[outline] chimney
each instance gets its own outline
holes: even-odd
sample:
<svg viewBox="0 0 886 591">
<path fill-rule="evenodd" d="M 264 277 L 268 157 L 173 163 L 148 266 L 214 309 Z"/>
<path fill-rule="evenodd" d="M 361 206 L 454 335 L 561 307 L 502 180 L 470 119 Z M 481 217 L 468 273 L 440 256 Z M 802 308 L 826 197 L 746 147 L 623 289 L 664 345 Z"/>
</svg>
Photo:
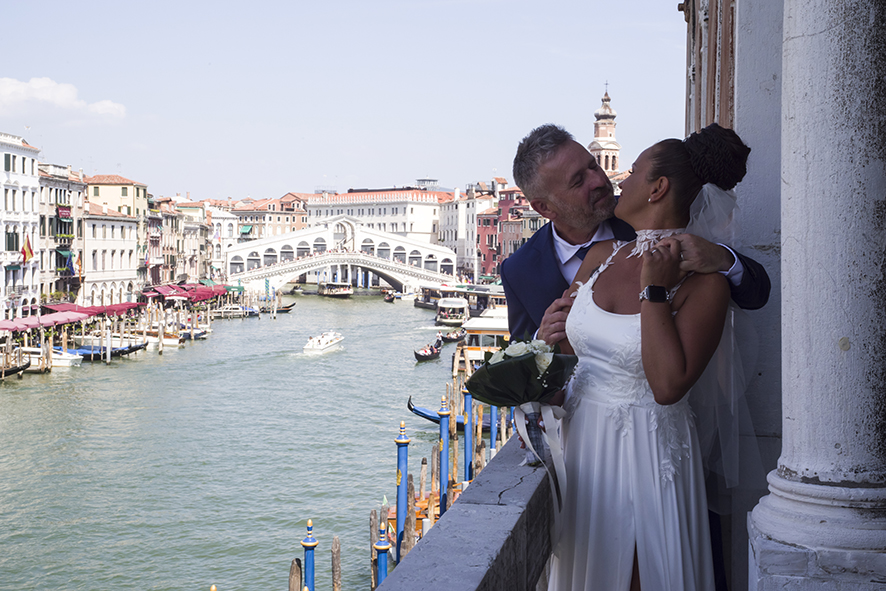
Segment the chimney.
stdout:
<svg viewBox="0 0 886 591">
<path fill-rule="evenodd" d="M 106 202 L 102 206 L 102 213 L 106 215 L 107 215 L 108 211 L 108 207 Z"/>
<path fill-rule="evenodd" d="M 79 170 L 79 180 L 82 182 L 84 179 L 83 170 L 81 167 Z"/>
</svg>

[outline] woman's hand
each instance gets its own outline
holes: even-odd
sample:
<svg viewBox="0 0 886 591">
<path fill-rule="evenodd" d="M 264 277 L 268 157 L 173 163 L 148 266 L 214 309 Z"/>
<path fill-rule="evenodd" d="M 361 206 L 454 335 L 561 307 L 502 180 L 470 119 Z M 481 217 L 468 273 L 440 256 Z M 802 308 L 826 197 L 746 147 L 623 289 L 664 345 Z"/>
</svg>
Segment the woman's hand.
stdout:
<svg viewBox="0 0 886 591">
<path fill-rule="evenodd" d="M 664 287 L 669 290 L 675 286 L 686 273 L 680 269 L 680 257 L 681 249 L 680 242 L 675 240 L 661 241 L 653 248 L 642 255 L 642 267 L 640 277 L 640 288 L 642 289 L 649 285 L 655 285 Z"/>
</svg>

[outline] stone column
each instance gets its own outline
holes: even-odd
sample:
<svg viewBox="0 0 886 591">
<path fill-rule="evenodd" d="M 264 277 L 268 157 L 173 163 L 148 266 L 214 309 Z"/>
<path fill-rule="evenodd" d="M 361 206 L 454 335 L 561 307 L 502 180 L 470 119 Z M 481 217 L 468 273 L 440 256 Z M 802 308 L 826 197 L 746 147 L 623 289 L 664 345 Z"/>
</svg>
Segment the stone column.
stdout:
<svg viewBox="0 0 886 591">
<path fill-rule="evenodd" d="M 762 591 L 781 589 L 821 589 L 849 591 L 886 588 L 886 335 L 886 137 L 886 6 L 878 0 L 785 0 L 782 102 L 782 318 L 783 446 L 777 469 L 768 475 L 770 494 L 760 500 L 748 519 L 750 542 L 750 589 Z"/>
</svg>

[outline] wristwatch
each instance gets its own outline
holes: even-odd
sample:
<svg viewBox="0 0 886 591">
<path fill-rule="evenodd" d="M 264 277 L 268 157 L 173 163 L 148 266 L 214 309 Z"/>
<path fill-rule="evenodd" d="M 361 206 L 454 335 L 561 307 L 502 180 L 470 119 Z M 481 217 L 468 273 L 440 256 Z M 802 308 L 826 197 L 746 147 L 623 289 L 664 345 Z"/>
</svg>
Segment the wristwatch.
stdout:
<svg viewBox="0 0 886 591">
<path fill-rule="evenodd" d="M 670 295 L 665 287 L 654 285 L 649 285 L 639 293 L 639 297 L 640 301 L 647 300 L 654 303 L 665 303 L 670 302 Z"/>
</svg>

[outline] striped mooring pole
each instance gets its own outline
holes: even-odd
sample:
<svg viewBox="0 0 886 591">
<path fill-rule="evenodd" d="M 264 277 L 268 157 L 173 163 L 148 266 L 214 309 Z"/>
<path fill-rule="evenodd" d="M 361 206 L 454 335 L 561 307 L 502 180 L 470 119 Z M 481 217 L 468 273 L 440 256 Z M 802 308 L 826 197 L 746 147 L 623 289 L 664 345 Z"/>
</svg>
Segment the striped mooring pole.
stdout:
<svg viewBox="0 0 886 591">
<path fill-rule="evenodd" d="M 470 481 L 473 477 L 473 441 L 474 437 L 473 422 L 472 396 L 467 389 L 463 389 L 464 409 L 464 440 L 465 444 L 464 459 L 464 481 Z"/>
<path fill-rule="evenodd" d="M 440 448 L 439 471 L 439 512 L 441 517 L 446 512 L 448 498 L 447 489 L 449 477 L 449 428 L 450 412 L 447 406 L 446 396 L 442 396 L 441 407 L 438 411 L 440 430 Z"/>
<path fill-rule="evenodd" d="M 404 534 L 406 515 L 408 506 L 407 499 L 408 448 L 411 439 L 406 436 L 405 420 L 400 422 L 400 434 L 395 440 L 397 447 L 397 506 L 396 529 L 396 562 L 399 564 L 401 557 L 401 548 Z"/>
</svg>

